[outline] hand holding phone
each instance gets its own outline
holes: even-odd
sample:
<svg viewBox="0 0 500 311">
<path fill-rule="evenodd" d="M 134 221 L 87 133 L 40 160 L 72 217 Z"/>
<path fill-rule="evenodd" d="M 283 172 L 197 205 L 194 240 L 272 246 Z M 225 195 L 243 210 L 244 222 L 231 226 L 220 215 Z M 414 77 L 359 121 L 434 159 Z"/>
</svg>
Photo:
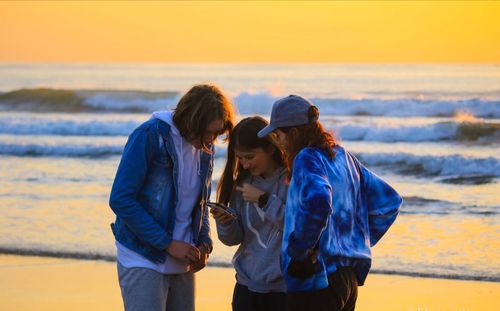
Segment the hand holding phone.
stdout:
<svg viewBox="0 0 500 311">
<path fill-rule="evenodd" d="M 236 213 L 224 205 L 219 203 L 211 202 L 206 203 L 210 207 L 210 211 L 213 216 L 217 222 L 221 222 L 219 223 L 224 224 L 231 222 L 237 218 Z"/>
</svg>

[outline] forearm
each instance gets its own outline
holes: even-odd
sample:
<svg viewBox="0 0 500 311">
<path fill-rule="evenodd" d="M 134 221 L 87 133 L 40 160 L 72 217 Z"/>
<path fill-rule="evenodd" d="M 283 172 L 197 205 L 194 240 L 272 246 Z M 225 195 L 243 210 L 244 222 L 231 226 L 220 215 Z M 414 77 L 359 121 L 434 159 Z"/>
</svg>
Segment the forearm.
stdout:
<svg viewBox="0 0 500 311">
<path fill-rule="evenodd" d="M 243 230 L 240 220 L 236 219 L 231 222 L 227 224 L 221 224 L 217 222 L 217 232 L 219 240 L 224 244 L 228 246 L 238 245 L 238 244 L 242 243 L 243 239 Z"/>
<path fill-rule="evenodd" d="M 302 202 L 301 206 L 296 215 L 295 227 L 289 238 L 287 251 L 290 256 L 295 259 L 300 260 L 306 257 L 319 241 L 321 234 L 325 228 L 332 210 L 331 205 L 331 198 L 325 190 L 325 193 L 321 195 L 316 195 L 313 200 L 309 200 L 308 202 Z"/>
<path fill-rule="evenodd" d="M 201 227 L 199 241 L 197 246 L 201 246 L 205 247 L 208 253 L 211 253 L 213 249 L 213 242 L 211 236 L 211 231 L 208 213 L 208 207 L 205 207 L 204 212 L 202 224 L 202 229 Z"/>
<path fill-rule="evenodd" d="M 363 167 L 363 187 L 365 202 L 368 209 L 368 216 L 370 235 L 370 243 L 373 247 L 387 231 L 393 223 L 398 215 L 399 209 L 403 201 L 400 195 L 389 185 L 374 173 Z"/>
</svg>

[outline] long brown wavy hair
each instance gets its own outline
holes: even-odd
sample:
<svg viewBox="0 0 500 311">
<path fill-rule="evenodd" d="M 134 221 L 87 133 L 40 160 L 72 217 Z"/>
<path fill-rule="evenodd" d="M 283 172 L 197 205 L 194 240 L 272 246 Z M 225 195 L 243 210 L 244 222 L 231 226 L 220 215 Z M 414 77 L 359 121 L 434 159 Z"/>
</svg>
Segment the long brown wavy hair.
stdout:
<svg viewBox="0 0 500 311">
<path fill-rule="evenodd" d="M 176 107 L 173 114 L 173 119 L 174 123 L 183 137 L 189 141 L 199 140 L 204 151 L 210 153 L 209 147 L 204 145 L 203 136 L 209 124 L 214 121 L 218 120 L 222 120 L 223 124 L 223 128 L 219 135 L 228 134 L 234 126 L 234 120 L 235 120 L 233 108 L 231 104 L 220 88 L 214 85 L 206 84 L 194 85 L 182 98 L 181 98 Z"/>
<path fill-rule="evenodd" d="M 257 116 L 246 118 L 240 121 L 232 131 L 229 136 L 227 151 L 227 161 L 223 172 L 217 186 L 217 202 L 227 205 L 230 199 L 236 185 L 240 181 L 247 177 L 250 173 L 241 166 L 235 154 L 235 149 L 242 150 L 249 150 L 261 148 L 267 151 L 274 149 L 273 156 L 273 160 L 280 166 L 284 167 L 284 154 L 280 148 L 276 138 L 275 134 L 270 134 L 263 138 L 258 138 L 257 133 L 269 124 L 264 118 Z"/>
<path fill-rule="evenodd" d="M 333 149 L 337 145 L 337 141 L 335 138 L 333 133 L 326 131 L 319 121 L 319 111 L 315 106 L 311 106 L 308 111 L 308 117 L 309 123 L 304 125 L 277 128 L 287 134 L 286 160 L 286 164 L 288 172 L 288 180 L 291 179 L 293 167 L 293 162 L 298 153 L 304 148 L 309 147 L 314 147 L 319 149 L 326 153 L 332 160 L 335 156 Z"/>
</svg>

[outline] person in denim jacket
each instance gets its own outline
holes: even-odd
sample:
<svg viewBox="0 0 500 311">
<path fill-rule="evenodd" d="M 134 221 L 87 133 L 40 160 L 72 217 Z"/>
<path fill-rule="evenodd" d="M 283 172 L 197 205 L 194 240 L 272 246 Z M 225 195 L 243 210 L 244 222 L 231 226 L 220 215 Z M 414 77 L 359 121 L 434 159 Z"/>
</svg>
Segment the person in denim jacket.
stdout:
<svg viewBox="0 0 500 311">
<path fill-rule="evenodd" d="M 204 267 L 212 248 L 206 203 L 209 199 L 213 166 L 213 143 L 218 136 L 231 131 L 234 121 L 232 106 L 220 90 L 213 85 L 195 85 L 182 97 L 173 112 L 165 111 L 154 113 L 150 120 L 139 126 L 129 137 L 124 149 L 111 192 L 109 205 L 116 215 L 116 220 L 111 226 L 116 240 L 119 281 L 125 310 L 194 310 L 194 273 Z"/>
<path fill-rule="evenodd" d="M 396 191 L 380 178 L 365 167 L 351 154 L 335 142 L 333 135 L 324 130 L 320 122 L 318 109 L 307 100 L 299 96 L 291 95 L 275 102 L 273 106 L 270 125 L 258 133 L 261 138 L 272 132 L 276 133 L 287 154 L 290 182 L 286 203 L 285 216 L 285 224 L 282 247 L 282 267 L 287 287 L 287 310 L 354 310 L 357 297 L 357 286 L 363 285 L 371 265 L 371 248 L 376 244 L 396 219 L 402 200 Z"/>
</svg>

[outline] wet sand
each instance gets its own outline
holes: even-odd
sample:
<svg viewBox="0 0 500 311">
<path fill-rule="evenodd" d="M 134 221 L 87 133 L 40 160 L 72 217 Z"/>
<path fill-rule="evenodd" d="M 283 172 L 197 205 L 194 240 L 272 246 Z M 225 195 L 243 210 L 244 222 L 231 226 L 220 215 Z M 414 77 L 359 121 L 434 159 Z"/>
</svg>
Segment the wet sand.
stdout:
<svg viewBox="0 0 500 311">
<path fill-rule="evenodd" d="M 91 310 L 123 310 L 116 272 L 116 263 L 110 262 L 4 255 L 0 255 L 0 310 Z M 453 310 L 461 311 L 470 310 L 500 310 L 500 283 L 490 282 L 453 280 L 388 275 L 370 274 L 364 287 L 360 287 L 357 310 L 406 310 L 410 311 Z M 231 310 L 230 302 L 234 285 L 234 271 L 229 268 L 208 267 L 197 274 L 196 285 L 196 310 L 217 311 Z"/>
</svg>

